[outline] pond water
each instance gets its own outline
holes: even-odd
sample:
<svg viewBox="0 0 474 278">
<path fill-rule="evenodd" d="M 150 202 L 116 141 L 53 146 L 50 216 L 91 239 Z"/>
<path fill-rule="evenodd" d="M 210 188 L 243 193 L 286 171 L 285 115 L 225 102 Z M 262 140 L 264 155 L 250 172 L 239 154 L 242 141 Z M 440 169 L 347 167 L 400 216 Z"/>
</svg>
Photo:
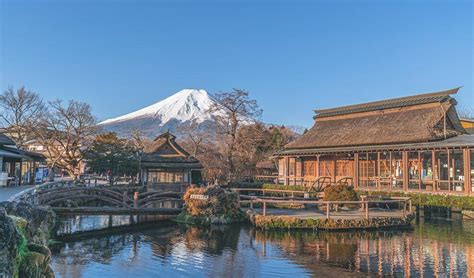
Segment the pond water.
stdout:
<svg viewBox="0 0 474 278">
<path fill-rule="evenodd" d="M 244 225 L 223 227 L 201 228 L 179 225 L 169 222 L 163 222 L 154 226 L 144 226 L 110 233 L 65 240 L 53 247 L 52 267 L 57 277 L 238 277 L 253 277 L 257 276 L 274 277 L 305 277 L 309 276 L 326 277 L 355 277 L 371 275 L 408 276 L 437 276 L 474 277 L 474 222 L 464 221 L 439 215 L 417 219 L 413 229 L 392 231 L 352 232 L 313 232 L 263 231 Z M 93 217 L 89 216 L 82 219 L 86 226 L 109 223 L 99 216 Z M 66 219 L 65 223 L 72 223 Z"/>
</svg>

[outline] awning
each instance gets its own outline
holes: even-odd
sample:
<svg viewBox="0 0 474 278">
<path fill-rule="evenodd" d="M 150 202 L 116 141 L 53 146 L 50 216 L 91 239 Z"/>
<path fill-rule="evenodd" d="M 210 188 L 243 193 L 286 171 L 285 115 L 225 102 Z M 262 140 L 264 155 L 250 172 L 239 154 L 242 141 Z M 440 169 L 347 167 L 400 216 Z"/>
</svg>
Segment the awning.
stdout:
<svg viewBox="0 0 474 278">
<path fill-rule="evenodd" d="M 15 153 L 0 149 L 0 157 L 15 158 L 20 159 L 23 157 L 20 155 Z"/>
</svg>

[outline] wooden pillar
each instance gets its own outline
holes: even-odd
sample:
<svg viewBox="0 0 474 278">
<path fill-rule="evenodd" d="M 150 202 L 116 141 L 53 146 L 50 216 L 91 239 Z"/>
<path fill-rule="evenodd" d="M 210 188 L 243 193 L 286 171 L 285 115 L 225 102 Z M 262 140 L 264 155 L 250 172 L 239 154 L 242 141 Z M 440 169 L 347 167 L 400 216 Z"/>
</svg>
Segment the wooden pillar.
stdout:
<svg viewBox="0 0 474 278">
<path fill-rule="evenodd" d="M 408 191 L 409 176 L 408 169 L 408 153 L 407 151 L 403 151 L 402 153 L 403 169 L 402 168 L 403 174 L 403 191 L 406 192 Z"/>
<path fill-rule="evenodd" d="M 283 158 L 286 160 L 284 160 L 285 166 L 285 180 L 284 185 L 289 185 L 289 158 L 287 157 Z"/>
<path fill-rule="evenodd" d="M 19 175 L 18 186 L 21 186 L 22 184 L 22 168 L 23 164 L 22 160 L 20 160 L 19 167 Z"/>
<path fill-rule="evenodd" d="M 353 179 L 354 187 L 357 188 L 359 187 L 359 153 L 354 153 L 354 172 Z"/>
<path fill-rule="evenodd" d="M 377 183 L 376 187 L 380 189 L 381 187 L 380 179 L 381 175 L 381 152 L 379 152 L 381 151 L 377 152 L 377 169 L 376 176 L 378 177 L 377 179 Z"/>
<path fill-rule="evenodd" d="M 337 162 L 336 164 L 337 159 L 335 155 L 332 161 L 333 169 L 332 169 L 333 171 L 332 172 L 334 184 L 336 181 L 336 172 Z"/>
<path fill-rule="evenodd" d="M 318 178 L 320 175 L 320 155 L 317 155 L 316 168 L 316 177 Z"/>
<path fill-rule="evenodd" d="M 472 194 L 472 190 L 471 175 L 471 167 L 470 162 L 471 158 L 470 149 L 465 149 L 463 150 L 464 166 L 464 183 L 465 189 L 464 187 L 465 192 L 467 195 Z"/>
<path fill-rule="evenodd" d="M 303 185 L 303 181 L 302 183 L 303 177 L 303 163 L 302 158 L 295 158 L 295 185 L 299 185 Z M 297 184 L 296 180 L 298 179 L 300 183 L 298 184 Z"/>
</svg>

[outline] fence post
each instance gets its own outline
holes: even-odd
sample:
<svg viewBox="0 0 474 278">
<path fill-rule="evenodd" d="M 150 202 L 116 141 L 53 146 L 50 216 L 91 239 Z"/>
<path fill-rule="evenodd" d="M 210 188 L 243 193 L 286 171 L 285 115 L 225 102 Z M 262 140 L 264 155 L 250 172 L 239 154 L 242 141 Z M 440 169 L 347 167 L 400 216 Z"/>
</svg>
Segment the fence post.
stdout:
<svg viewBox="0 0 474 278">
<path fill-rule="evenodd" d="M 267 202 L 263 201 L 263 216 L 266 216 L 266 203 Z"/>
<path fill-rule="evenodd" d="M 329 219 L 330 217 L 330 205 L 328 201 L 326 204 L 326 218 Z"/>
<path fill-rule="evenodd" d="M 365 201 L 365 218 L 368 219 L 369 219 L 369 210 L 368 201 Z"/>
<path fill-rule="evenodd" d="M 139 192 L 134 192 L 134 208 L 138 208 L 138 196 Z"/>
<path fill-rule="evenodd" d="M 409 199 L 409 210 L 410 214 L 412 211 L 412 201 L 413 200 Z"/>
<path fill-rule="evenodd" d="M 407 206 L 406 201 L 407 200 L 403 201 L 404 205 L 403 206 L 403 217 L 407 216 L 406 215 L 406 204 Z"/>
<path fill-rule="evenodd" d="M 127 193 L 125 190 L 123 193 L 123 204 L 126 205 L 126 201 Z"/>
<path fill-rule="evenodd" d="M 253 198 L 251 198 L 250 201 L 250 209 L 254 210 L 253 209 Z"/>
</svg>

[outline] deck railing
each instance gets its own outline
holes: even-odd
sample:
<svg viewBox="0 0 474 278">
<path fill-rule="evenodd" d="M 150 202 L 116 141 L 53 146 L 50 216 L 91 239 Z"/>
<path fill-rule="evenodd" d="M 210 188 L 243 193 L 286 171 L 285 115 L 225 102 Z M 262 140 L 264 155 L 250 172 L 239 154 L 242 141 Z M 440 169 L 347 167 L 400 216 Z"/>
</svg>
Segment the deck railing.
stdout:
<svg viewBox="0 0 474 278">
<path fill-rule="evenodd" d="M 392 204 L 397 204 L 403 208 L 401 209 L 403 217 L 412 212 L 412 203 L 410 198 L 403 198 L 405 197 L 387 199 L 385 200 L 372 200 L 368 198 L 364 198 L 360 201 L 331 201 L 309 200 L 298 200 L 292 199 L 286 200 L 271 198 L 264 198 L 249 196 L 249 200 L 241 200 L 240 203 L 249 203 L 251 209 L 253 209 L 254 204 L 262 203 L 262 215 L 266 217 L 267 211 L 267 204 L 297 204 L 306 205 L 310 204 L 320 206 L 325 206 L 326 216 L 327 219 L 330 219 L 331 213 L 331 209 L 334 208 L 337 212 L 339 207 L 343 205 L 359 206 L 360 210 L 365 212 L 365 219 L 369 219 L 369 209 L 370 205 L 378 204 L 377 205 L 383 204 L 387 205 Z"/>
</svg>

